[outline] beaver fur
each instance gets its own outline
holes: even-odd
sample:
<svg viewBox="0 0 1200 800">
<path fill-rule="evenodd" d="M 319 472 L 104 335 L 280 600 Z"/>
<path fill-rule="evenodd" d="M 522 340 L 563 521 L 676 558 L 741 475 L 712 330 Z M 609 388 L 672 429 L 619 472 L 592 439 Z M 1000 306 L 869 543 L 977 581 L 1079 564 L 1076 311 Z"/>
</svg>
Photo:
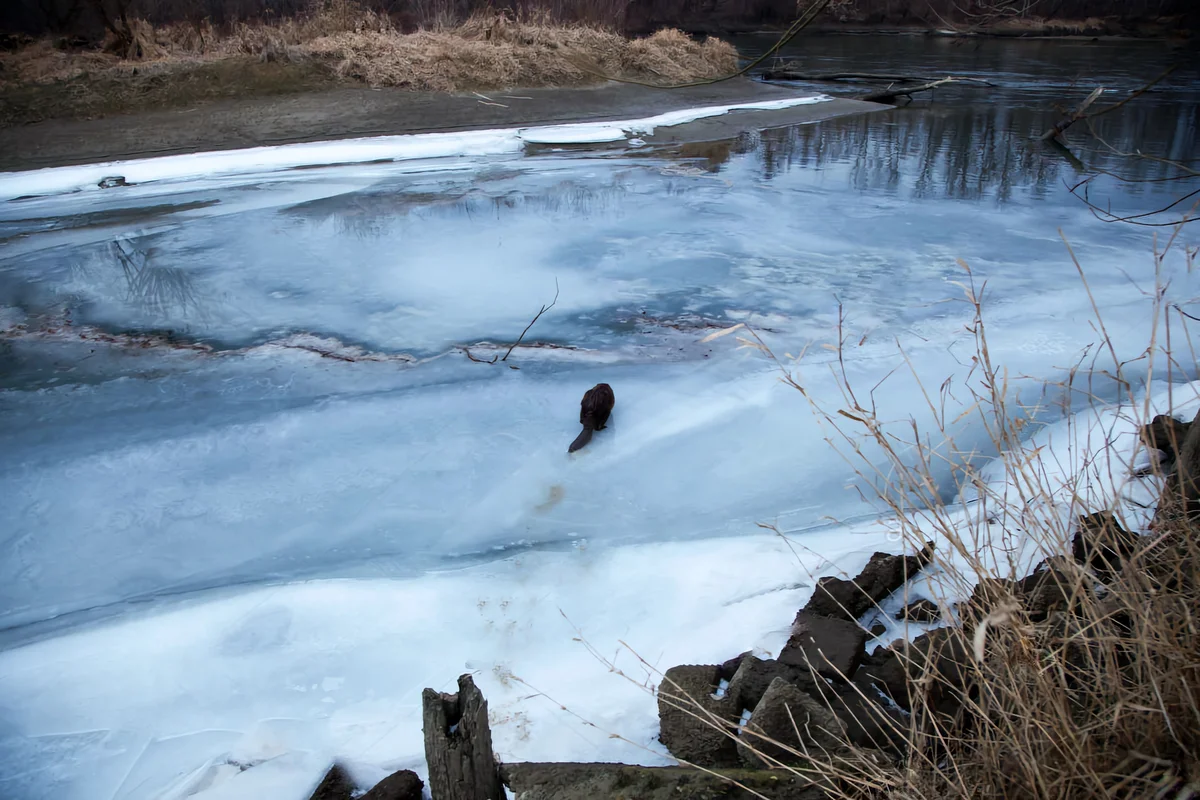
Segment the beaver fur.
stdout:
<svg viewBox="0 0 1200 800">
<path fill-rule="evenodd" d="M 605 383 L 600 383 L 585 393 L 581 401 L 580 420 L 583 430 L 568 448 L 568 452 L 574 452 L 582 448 L 591 440 L 593 432 L 605 428 L 615 403 L 615 396 L 610 386 Z"/>
</svg>

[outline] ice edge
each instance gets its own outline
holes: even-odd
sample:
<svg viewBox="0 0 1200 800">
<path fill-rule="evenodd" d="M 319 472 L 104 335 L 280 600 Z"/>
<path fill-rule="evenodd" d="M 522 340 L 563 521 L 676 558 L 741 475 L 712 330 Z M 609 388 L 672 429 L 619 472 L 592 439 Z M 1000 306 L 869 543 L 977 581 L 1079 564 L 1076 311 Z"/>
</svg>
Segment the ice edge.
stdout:
<svg viewBox="0 0 1200 800">
<path fill-rule="evenodd" d="M 658 127 L 671 127 L 735 111 L 778 110 L 832 100 L 824 94 L 774 100 L 682 109 L 637 119 L 453 132 L 408 134 L 213 151 L 25 171 L 0 173 L 0 200 L 59 194 L 98 188 L 101 180 L 118 175 L 130 184 L 243 174 L 339 164 L 490 155 L 519 152 L 525 144 L 579 144 L 613 142 L 639 135 L 651 135 Z"/>
</svg>

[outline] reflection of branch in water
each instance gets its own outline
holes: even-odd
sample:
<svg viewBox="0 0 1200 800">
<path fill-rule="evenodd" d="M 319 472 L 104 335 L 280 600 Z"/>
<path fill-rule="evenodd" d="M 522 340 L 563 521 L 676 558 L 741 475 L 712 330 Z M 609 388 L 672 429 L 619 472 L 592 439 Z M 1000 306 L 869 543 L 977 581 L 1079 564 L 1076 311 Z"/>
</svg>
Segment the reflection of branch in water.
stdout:
<svg viewBox="0 0 1200 800">
<path fill-rule="evenodd" d="M 1102 169 L 1069 187 L 1071 194 L 1082 201 L 1096 218 L 1106 222 L 1122 222 L 1147 227 L 1171 227 L 1197 221 L 1200 202 L 1195 202 L 1179 219 L 1163 222 L 1152 222 L 1147 220 L 1172 211 L 1185 202 L 1200 195 L 1200 188 L 1183 194 L 1164 206 L 1152 211 L 1123 215 L 1116 214 L 1109 208 L 1101 207 L 1093 201 L 1090 195 L 1091 182 L 1100 175 L 1108 175 L 1124 183 L 1173 182 L 1200 178 L 1200 172 L 1182 162 L 1144 153 L 1139 150 L 1125 151 L 1113 145 L 1097 131 L 1093 123 L 1093 118 L 1118 108 L 1145 92 L 1172 72 L 1176 67 L 1171 67 L 1153 80 L 1121 101 L 1099 112 L 1081 116 L 1091 137 L 1100 144 L 1106 153 L 1134 162 L 1151 162 L 1177 171 L 1177 173 L 1154 178 L 1143 177 L 1129 178 L 1118 175 L 1111 171 Z"/>
<path fill-rule="evenodd" d="M 1147 227 L 1172 227 L 1200 220 L 1196 213 L 1200 208 L 1200 200 L 1196 203 L 1178 219 L 1164 222 L 1149 222 L 1145 220 L 1171 211 L 1185 201 L 1200 195 L 1200 189 L 1193 190 L 1162 207 L 1151 211 L 1125 215 L 1116 214 L 1109 208 L 1102 207 L 1093 202 L 1090 197 L 1090 183 L 1098 176 L 1093 175 L 1069 187 L 1069 191 L 1083 202 L 1097 219 L 1106 222 L 1122 222 Z"/>
<path fill-rule="evenodd" d="M 166 316 L 175 306 L 185 313 L 190 310 L 200 312 L 200 303 L 193 287 L 190 275 L 185 270 L 153 264 L 150 258 L 153 251 L 146 252 L 133 248 L 127 250 L 118 239 L 112 243 L 113 250 L 121 266 L 126 281 L 129 301 L 138 303 L 157 316 Z"/>
</svg>

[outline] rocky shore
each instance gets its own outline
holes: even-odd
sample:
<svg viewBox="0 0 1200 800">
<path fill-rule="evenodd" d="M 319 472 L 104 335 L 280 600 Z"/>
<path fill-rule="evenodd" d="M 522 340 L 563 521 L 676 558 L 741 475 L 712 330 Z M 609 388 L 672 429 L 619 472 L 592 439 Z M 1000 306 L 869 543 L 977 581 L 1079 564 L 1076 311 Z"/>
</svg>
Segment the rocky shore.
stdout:
<svg viewBox="0 0 1200 800">
<path fill-rule="evenodd" d="M 1102 637 L 1138 636 L 1128 594 L 1143 586 L 1164 599 L 1167 614 L 1182 600 L 1185 616 L 1194 608 L 1195 525 L 1191 517 L 1200 501 L 1200 415 L 1191 423 L 1160 415 L 1140 430 L 1141 441 L 1156 454 L 1165 478 L 1159 508 L 1147 534 L 1130 533 L 1110 511 L 1078 516 L 1069 551 L 1045 559 L 1023 580 L 983 579 L 966 601 L 945 607 L 924 597 L 907 603 L 913 579 L 938 562 L 933 542 L 910 554 L 876 553 L 855 578 L 822 577 L 792 623 L 790 638 L 776 658 L 761 658 L 748 651 L 719 664 L 675 666 L 665 671 L 656 691 L 661 742 L 682 766 L 662 767 L 596 763 L 498 763 L 492 752 L 486 701 L 469 675 L 460 676 L 456 695 L 424 690 L 425 743 L 433 800 L 484 800 L 503 796 L 502 784 L 519 800 L 696 800 L 767 797 L 777 800 L 819 800 L 857 796 L 854 776 L 901 767 L 922 746 L 929 758 L 943 757 L 956 738 L 998 722 L 980 718 L 991 683 L 1014 672 L 1000 629 L 1016 630 L 1034 662 L 1054 666 L 1067 676 L 1067 687 L 1091 681 Z M 422 783 L 412 772 L 396 773 L 362 795 L 335 764 L 311 800 L 348 800 L 353 796 L 382 800 L 420 798 Z M 883 644 L 885 606 L 896 608 L 895 620 L 932 625 L 925 633 Z M 1138 680 L 1142 666 L 1132 651 L 1111 677 L 1118 682 Z M 1185 777 L 1168 770 L 1162 781 L 1186 790 Z M 1080 632 L 1080 623 L 1101 629 Z"/>
</svg>

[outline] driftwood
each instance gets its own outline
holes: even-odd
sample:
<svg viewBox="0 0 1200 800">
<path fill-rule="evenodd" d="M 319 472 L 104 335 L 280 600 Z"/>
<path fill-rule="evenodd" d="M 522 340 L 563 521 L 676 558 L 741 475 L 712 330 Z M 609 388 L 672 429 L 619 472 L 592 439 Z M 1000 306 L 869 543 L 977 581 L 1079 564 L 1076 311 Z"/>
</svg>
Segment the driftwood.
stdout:
<svg viewBox="0 0 1200 800">
<path fill-rule="evenodd" d="M 426 758 L 429 770 L 429 788 L 434 800 L 501 800 L 505 797 L 492 747 L 486 700 L 469 674 L 458 678 L 459 691 L 455 694 L 444 694 L 428 688 L 423 691 L 423 727 Z"/>
<path fill-rule="evenodd" d="M 1055 139 L 1068 128 L 1076 122 L 1086 116 L 1086 111 L 1100 96 L 1104 91 L 1104 87 L 1098 87 L 1073 111 L 1047 131 L 1040 137 L 1042 141 L 1049 141 Z"/>
<path fill-rule="evenodd" d="M 928 91 L 941 86 L 953 83 L 970 82 L 979 82 L 974 80 L 952 77 L 948 77 L 916 86 L 906 86 L 895 87 L 861 96 L 855 99 L 871 102 L 881 102 L 907 96 L 908 97 L 917 92 Z"/>
<path fill-rule="evenodd" d="M 826 73 L 816 74 L 806 73 L 790 66 L 785 66 L 777 69 L 765 71 L 762 76 L 764 80 L 786 80 L 820 82 L 863 81 L 916 82 L 923 79 L 914 76 L 868 73 Z"/>
</svg>

